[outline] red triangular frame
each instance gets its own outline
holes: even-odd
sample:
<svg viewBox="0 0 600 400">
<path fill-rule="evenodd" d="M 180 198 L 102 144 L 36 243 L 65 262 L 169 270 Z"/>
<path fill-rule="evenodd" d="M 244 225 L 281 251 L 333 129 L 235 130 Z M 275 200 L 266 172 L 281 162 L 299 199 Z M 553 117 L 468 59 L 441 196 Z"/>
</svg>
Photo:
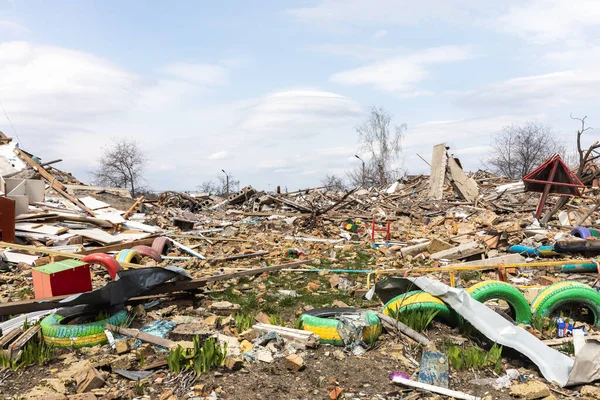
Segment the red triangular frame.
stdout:
<svg viewBox="0 0 600 400">
<path fill-rule="evenodd" d="M 545 192 L 547 184 L 551 186 L 549 192 L 559 195 L 574 196 L 578 197 L 582 195 L 582 189 L 586 187 L 564 162 L 559 154 L 555 154 L 537 168 L 522 178 L 523 182 L 525 183 L 526 191 L 541 192 Z M 538 179 L 547 175 L 548 179 Z M 557 180 L 557 177 L 562 177 L 562 180 Z"/>
</svg>

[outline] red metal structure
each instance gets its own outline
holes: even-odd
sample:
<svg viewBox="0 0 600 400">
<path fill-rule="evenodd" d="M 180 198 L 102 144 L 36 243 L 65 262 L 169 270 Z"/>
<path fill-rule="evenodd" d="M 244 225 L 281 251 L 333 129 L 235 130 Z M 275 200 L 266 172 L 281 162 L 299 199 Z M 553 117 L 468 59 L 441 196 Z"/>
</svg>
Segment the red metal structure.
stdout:
<svg viewBox="0 0 600 400">
<path fill-rule="evenodd" d="M 372 223 L 371 235 L 372 241 L 375 241 L 375 233 L 378 232 L 385 232 L 386 234 L 385 239 L 389 241 L 391 237 L 391 222 L 387 220 L 386 228 L 379 228 L 375 220 L 373 220 Z"/>
<path fill-rule="evenodd" d="M 582 190 L 585 186 L 564 162 L 559 154 L 555 154 L 533 171 L 522 178 L 526 191 L 541 192 L 542 194 L 536 210 L 536 218 L 540 219 L 543 207 L 550 193 L 556 194 L 562 196 L 575 196 L 580 197 L 582 194 Z"/>
</svg>

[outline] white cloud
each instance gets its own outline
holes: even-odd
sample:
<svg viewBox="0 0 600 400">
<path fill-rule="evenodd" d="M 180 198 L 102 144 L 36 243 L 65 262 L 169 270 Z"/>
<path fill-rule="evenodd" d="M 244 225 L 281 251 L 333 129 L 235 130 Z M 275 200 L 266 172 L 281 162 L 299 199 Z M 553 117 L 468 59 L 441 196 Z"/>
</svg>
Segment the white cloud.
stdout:
<svg viewBox="0 0 600 400">
<path fill-rule="evenodd" d="M 13 112 L 32 119 L 45 118 L 55 121 L 67 121 L 76 119 L 82 115 L 95 116 L 102 114 L 118 112 L 124 108 L 129 108 L 135 100 L 135 95 L 139 77 L 102 59 L 86 53 L 50 46 L 38 46 L 25 42 L 0 42 L 0 90 L 6 108 Z"/>
<path fill-rule="evenodd" d="M 408 51 L 400 48 L 382 47 L 374 47 L 369 45 L 359 44 L 319 44 L 300 49 L 300 51 L 313 53 L 324 54 L 332 56 L 337 56 L 367 60 L 375 60 L 393 56 Z"/>
<path fill-rule="evenodd" d="M 271 136 L 271 140 L 280 140 L 301 139 L 322 134 L 321 129 L 327 126 L 332 126 L 357 117 L 361 111 L 360 105 L 349 98 L 334 93 L 312 90 L 288 90 L 274 93 L 261 98 L 257 103 L 247 108 L 248 115 L 239 123 L 239 129 L 246 135 L 260 139 L 265 136 Z"/>
<path fill-rule="evenodd" d="M 228 69 L 219 65 L 195 63 L 174 63 L 161 68 L 160 72 L 170 76 L 197 84 L 210 85 L 225 85 L 229 83 L 228 76 Z"/>
<path fill-rule="evenodd" d="M 485 107 L 497 110 L 506 108 L 510 109 L 525 110 L 548 108 L 577 103 L 587 99 L 595 99 L 600 88 L 600 73 L 595 71 L 575 70 L 569 70 L 558 72 L 511 79 L 496 83 L 490 84 L 473 91 L 465 92 L 459 95 L 459 102 L 470 107 Z"/>
<path fill-rule="evenodd" d="M 331 81 L 345 85 L 359 85 L 370 84 L 384 90 L 399 92 L 411 90 L 415 84 L 428 78 L 430 74 L 428 67 L 436 64 L 458 62 L 472 58 L 473 54 L 470 48 L 465 46 L 447 46 L 445 47 L 431 48 L 391 58 L 361 67 L 336 73 L 331 77 Z"/>
<path fill-rule="evenodd" d="M 374 37 L 377 38 L 381 38 L 387 35 L 388 33 L 388 31 L 386 30 L 380 30 L 376 32 L 375 31 Z"/>
<path fill-rule="evenodd" d="M 536 43 L 566 42 L 568 44 L 582 44 L 586 39 L 587 30 L 600 25 L 600 3 L 596 0 L 578 0 L 574 1 L 556 0 L 532 0 L 519 2 L 509 8 L 507 12 L 497 18 L 495 25 L 500 30 L 518 35 L 529 41 Z"/>
<path fill-rule="evenodd" d="M 485 10 L 495 3 L 490 0 L 422 0 L 418 2 L 407 0 L 320 0 L 316 5 L 308 7 L 292 9 L 287 12 L 304 22 L 312 24 L 320 24 L 324 27 L 330 27 L 342 28 L 349 25 L 377 25 L 381 26 L 402 24 L 403 25 L 413 25 L 425 19 L 439 19 L 447 21 L 453 21 L 467 17 L 475 10 Z"/>
<path fill-rule="evenodd" d="M 29 32 L 29 29 L 22 25 L 14 21 L 8 20 L 0 20 L 0 31 L 5 31 L 15 33 L 24 33 Z"/>
<path fill-rule="evenodd" d="M 220 160 L 226 158 L 229 154 L 229 152 L 227 151 L 220 151 L 210 155 L 208 158 L 210 160 Z"/>
</svg>

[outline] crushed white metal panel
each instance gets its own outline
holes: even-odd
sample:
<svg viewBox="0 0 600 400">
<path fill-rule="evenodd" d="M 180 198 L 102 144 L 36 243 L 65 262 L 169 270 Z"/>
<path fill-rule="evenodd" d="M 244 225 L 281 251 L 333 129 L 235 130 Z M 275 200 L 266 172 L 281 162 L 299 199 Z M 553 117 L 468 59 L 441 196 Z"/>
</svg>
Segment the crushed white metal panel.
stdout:
<svg viewBox="0 0 600 400">
<path fill-rule="evenodd" d="M 438 281 L 423 277 L 409 279 L 423 290 L 441 299 L 484 335 L 497 343 L 514 349 L 527 357 L 537 365 L 546 380 L 557 383 L 561 386 L 567 385 L 569 380 L 569 374 L 574 364 L 574 360 L 562 353 L 553 349 L 522 328 L 515 325 L 488 307 L 472 298 L 464 289 L 453 288 Z"/>
<path fill-rule="evenodd" d="M 6 144 L 0 145 L 0 175 L 5 176 L 17 172 L 21 171 L 27 168 L 25 162 L 18 157 L 15 153 L 14 150 L 17 144 L 15 141 L 10 141 L 12 142 Z"/>
</svg>

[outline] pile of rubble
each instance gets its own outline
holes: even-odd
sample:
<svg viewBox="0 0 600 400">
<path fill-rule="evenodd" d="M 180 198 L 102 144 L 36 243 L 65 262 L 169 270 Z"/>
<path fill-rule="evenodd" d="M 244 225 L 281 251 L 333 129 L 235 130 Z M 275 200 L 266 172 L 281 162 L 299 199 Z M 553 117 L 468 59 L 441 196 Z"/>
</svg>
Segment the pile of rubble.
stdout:
<svg viewBox="0 0 600 400">
<path fill-rule="evenodd" d="M 0 145 L 0 215 L 1 254 L 0 277 L 0 398 L 170 398 L 308 398 L 411 399 L 441 396 L 460 398 L 562 398 L 581 396 L 600 398 L 600 388 L 596 386 L 595 333 L 600 325 L 600 296 L 597 292 L 599 236 L 598 188 L 590 185 L 544 226 L 535 215 L 541 201 L 526 181 L 515 182 L 482 170 L 468 175 L 442 144 L 434 147 L 431 175 L 410 176 L 383 188 L 358 188 L 347 192 L 325 186 L 286 193 L 261 191 L 250 186 L 227 196 L 169 191 L 152 198 L 134 198 L 124 189 L 88 186 L 16 146 L 4 136 Z M 557 200 L 550 196 L 545 211 Z"/>
</svg>

